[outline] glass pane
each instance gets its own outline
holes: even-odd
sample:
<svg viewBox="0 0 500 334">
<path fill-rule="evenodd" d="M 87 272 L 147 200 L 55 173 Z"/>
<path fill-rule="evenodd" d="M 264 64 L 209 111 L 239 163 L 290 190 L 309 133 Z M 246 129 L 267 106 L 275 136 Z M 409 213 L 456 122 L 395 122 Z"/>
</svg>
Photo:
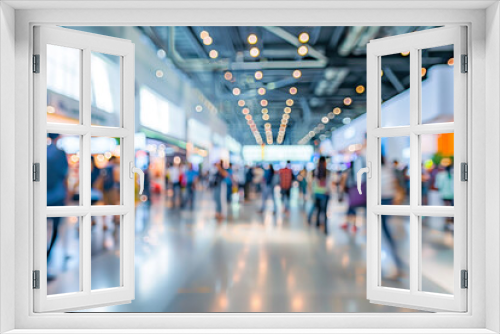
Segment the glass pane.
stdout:
<svg viewBox="0 0 500 334">
<path fill-rule="evenodd" d="M 402 205 L 409 204 L 410 174 L 409 161 L 410 163 L 410 139 L 407 135 L 400 137 L 387 137 L 381 138 L 381 144 L 380 195 L 380 201 L 381 205 Z"/>
<path fill-rule="evenodd" d="M 432 134 L 420 136 L 422 167 L 422 190 L 421 205 L 448 206 L 454 206 L 454 133 L 449 134 Z"/>
<path fill-rule="evenodd" d="M 117 287 L 121 286 L 120 279 L 121 268 L 120 267 L 120 236 L 121 216 L 117 215 L 111 216 L 93 216 L 91 219 L 92 228 L 91 233 L 91 290 Z"/>
<path fill-rule="evenodd" d="M 91 199 L 92 205 L 118 205 L 121 203 L 120 198 L 120 155 L 121 153 L 120 138 L 100 137 L 91 137 L 91 144 Z"/>
<path fill-rule="evenodd" d="M 120 127 L 120 106 L 121 94 L 120 57 L 96 52 L 92 52 L 91 57 L 91 95 L 92 103 L 91 121 L 92 125 L 116 127 Z"/>
<path fill-rule="evenodd" d="M 453 252 L 454 248 L 454 240 L 453 227 L 454 219 L 451 217 L 421 217 L 422 232 L 421 249 L 421 291 L 440 293 L 453 294 L 454 275 L 453 266 L 454 256 Z"/>
<path fill-rule="evenodd" d="M 78 124 L 80 121 L 80 84 L 81 50 L 66 47 L 51 45 L 47 45 L 47 121 L 54 123 L 63 123 Z"/>
<path fill-rule="evenodd" d="M 453 45 L 448 45 L 439 47 L 426 49 L 421 50 L 422 63 L 421 76 L 422 74 L 421 95 L 421 124 L 431 123 L 454 122 L 454 71 Z"/>
<path fill-rule="evenodd" d="M 57 294 L 75 292 L 80 291 L 80 248 L 79 217 L 52 217 L 47 219 L 47 295 Z"/>
<path fill-rule="evenodd" d="M 381 250 L 381 262 L 380 266 L 381 270 L 381 286 L 386 287 L 390 287 L 404 289 L 409 289 L 409 252 L 410 242 L 409 238 L 410 234 L 410 218 L 407 216 L 394 216 L 380 215 Z"/>
<path fill-rule="evenodd" d="M 383 56 L 381 58 L 381 122 L 381 127 L 406 126 L 410 125 L 410 52 L 404 52 L 403 53 Z"/>
<path fill-rule="evenodd" d="M 56 206 L 79 205 L 80 201 L 79 194 L 79 165 L 80 137 L 76 135 L 64 135 L 53 133 L 48 133 L 47 138 L 47 206 Z"/>
</svg>

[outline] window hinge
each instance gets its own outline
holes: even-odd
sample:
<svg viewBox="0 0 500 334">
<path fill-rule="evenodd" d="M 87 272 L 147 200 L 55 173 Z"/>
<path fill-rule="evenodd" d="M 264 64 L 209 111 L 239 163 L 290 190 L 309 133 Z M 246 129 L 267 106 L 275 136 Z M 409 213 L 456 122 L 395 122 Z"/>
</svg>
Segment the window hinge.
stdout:
<svg viewBox="0 0 500 334">
<path fill-rule="evenodd" d="M 468 287 L 468 271 L 466 270 L 461 270 L 461 288 L 463 289 L 467 289 Z"/>
<path fill-rule="evenodd" d="M 461 163 L 461 181 L 468 181 L 468 164 L 466 163 Z"/>
<path fill-rule="evenodd" d="M 462 55 L 461 56 L 461 73 L 468 73 L 468 56 L 464 54 Z"/>
<path fill-rule="evenodd" d="M 34 163 L 33 166 L 33 181 L 35 182 L 39 182 L 40 180 L 40 164 L 38 163 Z"/>
<path fill-rule="evenodd" d="M 32 284 L 33 289 L 40 289 L 40 271 L 38 270 L 34 270 L 33 273 L 33 278 L 32 276 L 33 282 L 33 286 Z"/>
<path fill-rule="evenodd" d="M 33 73 L 39 73 L 40 71 L 40 55 L 36 54 L 34 54 L 33 57 Z"/>
</svg>

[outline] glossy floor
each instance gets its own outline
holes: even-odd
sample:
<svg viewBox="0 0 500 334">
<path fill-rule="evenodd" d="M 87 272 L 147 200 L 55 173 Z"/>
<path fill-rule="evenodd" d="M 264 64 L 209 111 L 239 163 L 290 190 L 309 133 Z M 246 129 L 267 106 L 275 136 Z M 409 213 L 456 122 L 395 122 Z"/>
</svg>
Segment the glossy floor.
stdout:
<svg viewBox="0 0 500 334">
<path fill-rule="evenodd" d="M 241 204 L 236 195 L 228 209 L 228 218 L 219 222 L 214 219 L 214 206 L 211 193 L 199 192 L 194 211 L 171 208 L 171 203 L 162 196 L 152 197 L 150 202 L 138 205 L 136 213 L 136 246 L 135 255 L 136 277 L 136 299 L 130 304 L 87 310 L 87 312 L 412 312 L 412 310 L 372 304 L 366 299 L 366 234 L 363 208 L 359 210 L 357 217 L 358 230 L 340 228 L 345 221 L 346 205 L 333 199 L 329 206 L 329 235 L 307 224 L 305 211 L 296 191 L 292 193 L 292 206 L 290 214 L 273 214 L 271 202 L 264 214 L 259 214 L 260 200 L 256 199 Z M 114 243 L 109 241 L 117 234 L 115 228 L 103 228 L 96 224 L 93 234 L 101 233 L 104 246 L 92 256 L 92 285 L 106 286 L 119 280 L 119 270 L 116 265 L 118 253 Z M 428 266 L 438 277 L 449 276 L 453 269 L 448 266 L 451 262 L 450 232 L 443 232 L 440 220 L 425 224 L 423 233 L 431 237 L 431 242 L 423 255 Z M 78 276 L 78 268 L 67 246 L 75 235 L 74 228 L 68 225 L 57 241 L 49 267 L 56 279 L 49 281 L 49 291 L 57 292 L 70 279 Z M 407 262 L 408 234 L 406 220 L 393 217 L 389 223 L 402 264 L 401 274 L 385 282 L 394 287 L 406 287 L 408 283 Z M 427 291 L 444 292 L 443 285 L 439 280 L 424 276 L 423 285 Z M 383 267 L 389 272 L 396 266 L 390 259 L 389 248 L 384 246 L 382 253 L 387 254 Z"/>
</svg>

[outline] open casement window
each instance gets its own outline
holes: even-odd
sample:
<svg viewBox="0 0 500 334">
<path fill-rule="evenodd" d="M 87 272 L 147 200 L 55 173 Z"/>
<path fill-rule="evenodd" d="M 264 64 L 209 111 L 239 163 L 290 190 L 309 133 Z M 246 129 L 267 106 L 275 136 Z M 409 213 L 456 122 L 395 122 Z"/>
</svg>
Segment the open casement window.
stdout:
<svg viewBox="0 0 500 334">
<path fill-rule="evenodd" d="M 129 41 L 55 27 L 38 26 L 34 28 L 33 80 L 34 86 L 34 262 L 33 274 L 34 312 L 75 310 L 114 304 L 127 303 L 134 299 L 134 169 L 134 44 Z M 59 229 L 60 233 L 74 233 L 78 242 L 62 246 L 63 261 L 72 263 L 74 270 L 51 274 L 49 265 L 53 260 L 56 244 L 52 238 Z M 112 232 L 110 237 L 99 237 L 93 232 L 97 229 Z M 56 291 L 48 283 L 55 277 L 60 282 Z M 68 98 L 65 103 L 57 97 L 61 94 Z M 98 188 L 95 183 L 98 177 L 102 185 Z M 115 280 L 102 279 L 111 274 Z M 109 251 L 99 252 L 103 248 Z M 104 253 L 109 256 L 99 256 Z"/>
<path fill-rule="evenodd" d="M 467 292 L 462 278 L 467 274 L 466 248 L 467 202 L 467 140 L 466 121 L 467 99 L 467 68 L 466 27 L 450 26 L 370 41 L 367 47 L 367 80 L 368 84 L 367 125 L 367 234 L 367 298 L 374 303 L 431 311 L 446 311 L 465 312 Z M 392 201 L 386 198 L 397 197 L 390 191 L 394 181 L 391 176 L 394 151 L 401 152 L 409 169 L 409 192 L 404 200 Z M 394 64 L 401 67 L 406 66 L 410 78 L 409 89 L 385 103 L 384 86 L 398 81 L 388 64 Z M 390 256 L 406 274 L 400 279 L 407 284 L 395 286 L 387 276 L 385 263 Z M 408 235 L 408 242 L 396 239 L 391 248 L 386 229 L 398 229 Z M 442 65 L 437 63 L 438 57 L 431 57 L 434 50 L 449 51 L 450 59 Z M 384 117 L 386 109 L 393 108 L 393 100 L 398 100 L 398 118 Z M 437 221 L 449 227 L 449 231 L 435 235 L 436 227 L 428 228 Z M 435 194 L 439 193 L 438 198 L 430 198 L 429 183 Z"/>
</svg>

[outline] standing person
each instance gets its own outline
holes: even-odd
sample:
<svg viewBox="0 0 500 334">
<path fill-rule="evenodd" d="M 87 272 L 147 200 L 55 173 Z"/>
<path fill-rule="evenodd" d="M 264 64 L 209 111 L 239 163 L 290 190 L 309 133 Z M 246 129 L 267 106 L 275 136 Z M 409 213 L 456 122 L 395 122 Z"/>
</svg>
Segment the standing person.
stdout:
<svg viewBox="0 0 500 334">
<path fill-rule="evenodd" d="M 230 205 L 232 201 L 232 197 L 233 191 L 232 193 L 233 179 L 233 167 L 232 163 L 229 163 L 229 165 L 227 169 L 226 168 L 227 175 L 225 179 L 226 187 L 226 200 L 228 205 Z"/>
<path fill-rule="evenodd" d="M 324 231 L 325 234 L 328 234 L 327 213 L 328 202 L 330 197 L 331 183 L 330 173 L 327 168 L 326 159 L 324 156 L 321 156 L 318 162 L 318 166 L 314 172 L 312 184 L 312 190 L 314 198 L 314 204 L 309 213 L 308 219 L 308 223 L 311 224 L 312 218 L 314 211 L 317 211 L 316 222 L 316 227 L 319 228 L 321 223 L 321 217 L 323 217 Z"/>
<path fill-rule="evenodd" d="M 381 168 L 380 172 L 381 176 L 380 184 L 381 194 L 381 205 L 392 205 L 394 201 L 398 187 L 398 181 L 396 177 L 394 169 L 386 165 L 385 157 L 383 155 L 381 158 Z M 395 244 L 394 239 L 388 226 L 388 215 L 381 215 L 381 226 L 382 232 L 385 236 L 389 244 L 390 250 L 393 255 L 398 270 L 400 270 L 402 266 L 402 263 L 398 255 L 397 249 Z"/>
<path fill-rule="evenodd" d="M 120 192 L 119 188 L 120 184 L 120 165 L 117 156 L 112 156 L 109 160 L 107 166 L 103 168 L 103 172 L 104 176 L 103 181 L 103 198 L 106 205 L 120 205 Z"/>
<path fill-rule="evenodd" d="M 247 166 L 247 168 L 245 176 L 244 195 L 244 199 L 245 201 L 249 201 L 250 197 L 251 185 L 253 181 L 254 174 L 253 172 L 253 168 L 249 166 Z"/>
<path fill-rule="evenodd" d="M 363 175 L 362 194 L 359 194 L 357 188 L 356 171 L 366 166 L 366 162 L 363 156 L 360 155 L 357 159 L 352 161 L 348 169 L 342 175 L 340 183 L 341 191 L 345 192 L 348 198 L 348 209 L 346 215 L 346 222 L 341 227 L 344 229 L 348 229 L 351 225 L 353 233 L 357 231 L 356 220 L 357 209 L 359 208 L 366 207 L 366 180 L 365 175 Z"/>
<path fill-rule="evenodd" d="M 446 206 L 454 206 L 454 183 L 451 165 L 447 165 L 444 170 L 439 172 L 436 176 L 435 184 L 443 201 Z M 454 226 L 453 223 L 453 218 L 447 216 L 446 220 L 445 229 L 452 231 Z"/>
<path fill-rule="evenodd" d="M 169 181 L 172 186 L 173 192 L 172 203 L 172 207 L 176 207 L 178 201 L 180 206 L 182 200 L 181 195 L 181 182 L 180 184 L 181 172 L 179 167 L 179 163 L 174 163 L 168 170 Z"/>
<path fill-rule="evenodd" d="M 236 174 L 238 185 L 239 197 L 239 201 L 241 202 L 245 195 L 245 176 L 246 178 L 245 172 L 245 168 L 241 165 L 237 168 Z M 241 192 L 243 192 L 243 196 L 241 196 Z"/>
<path fill-rule="evenodd" d="M 185 205 L 189 204 L 189 207 L 192 211 L 194 207 L 196 188 L 198 180 L 198 172 L 193 168 L 193 164 L 189 162 L 187 171 L 185 172 L 186 186 L 186 191 L 185 202 L 184 200 Z"/>
<path fill-rule="evenodd" d="M 223 166 L 223 161 L 218 161 L 215 166 L 215 171 L 213 179 L 214 197 L 215 202 L 216 206 L 216 216 L 215 214 L 216 219 L 221 220 L 225 217 L 222 212 L 222 197 L 224 192 L 222 187 L 226 185 L 224 181 L 228 174 Z"/>
<path fill-rule="evenodd" d="M 48 137 L 51 139 L 51 143 L 47 147 L 47 206 L 62 206 L 66 205 L 67 189 L 67 184 L 66 184 L 69 166 L 65 152 L 57 147 L 57 142 L 60 138 L 59 134 L 48 133 Z M 58 235 L 58 231 L 61 220 L 61 217 L 52 217 L 52 233 L 51 238 L 47 252 L 47 262 L 48 260 Z"/>
<path fill-rule="evenodd" d="M 303 205 L 303 209 L 305 209 L 306 204 L 307 200 L 308 177 L 308 173 L 306 168 L 304 167 L 300 172 L 298 176 L 297 175 L 297 179 L 299 183 L 300 194 L 302 198 Z"/>
<path fill-rule="evenodd" d="M 270 195 L 273 201 L 273 213 L 276 213 L 276 200 L 274 195 L 274 191 L 275 181 L 274 183 L 275 176 L 275 172 L 274 168 L 271 163 L 264 172 L 264 176 L 262 182 L 262 206 L 258 213 L 263 213 L 266 208 L 266 203 Z"/>
<path fill-rule="evenodd" d="M 281 192 L 282 198 L 282 203 L 284 207 L 285 212 L 288 214 L 290 210 L 290 197 L 293 178 L 293 173 L 290 167 L 291 163 L 288 159 L 286 166 L 279 171 L 280 183 Z"/>
</svg>

